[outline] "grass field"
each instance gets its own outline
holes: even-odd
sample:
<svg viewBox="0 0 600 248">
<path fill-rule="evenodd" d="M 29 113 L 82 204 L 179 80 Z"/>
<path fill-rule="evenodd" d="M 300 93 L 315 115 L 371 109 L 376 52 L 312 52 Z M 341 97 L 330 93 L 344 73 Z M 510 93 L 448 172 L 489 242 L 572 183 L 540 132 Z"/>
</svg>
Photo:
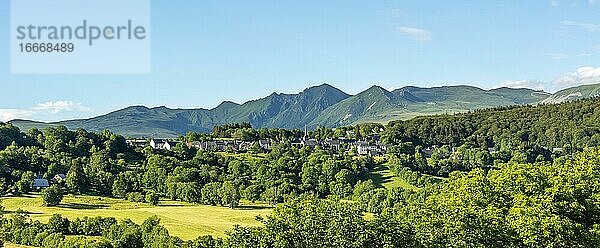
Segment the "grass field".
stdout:
<svg viewBox="0 0 600 248">
<path fill-rule="evenodd" d="M 4 246 L 4 248 L 29 248 L 33 246 L 16 245 L 16 244 L 5 243 Z"/>
<path fill-rule="evenodd" d="M 134 203 L 124 200 L 104 197 L 90 196 L 66 196 L 58 207 L 45 207 L 41 198 L 37 194 L 20 197 L 4 197 L 2 204 L 8 212 L 20 209 L 28 212 L 31 218 L 46 222 L 53 214 L 58 213 L 69 218 L 88 216 L 114 217 L 118 219 L 124 219 L 128 218 L 139 224 L 149 217 L 156 215 L 161 219 L 161 224 L 165 226 L 171 234 L 186 240 L 193 239 L 201 235 L 210 235 L 221 237 L 235 225 L 251 226 L 260 224 L 254 218 L 259 215 L 265 216 L 271 212 L 271 208 L 264 205 L 253 204 L 245 202 L 239 208 L 233 209 L 212 206 L 198 205 L 174 201 L 162 201 L 158 207 L 142 203 Z"/>
<path fill-rule="evenodd" d="M 378 165 L 370 172 L 365 176 L 365 179 L 371 179 L 375 184 L 380 185 L 387 189 L 401 187 L 407 189 L 415 190 L 419 189 L 419 188 L 395 176 L 391 170 L 384 164 Z"/>
</svg>

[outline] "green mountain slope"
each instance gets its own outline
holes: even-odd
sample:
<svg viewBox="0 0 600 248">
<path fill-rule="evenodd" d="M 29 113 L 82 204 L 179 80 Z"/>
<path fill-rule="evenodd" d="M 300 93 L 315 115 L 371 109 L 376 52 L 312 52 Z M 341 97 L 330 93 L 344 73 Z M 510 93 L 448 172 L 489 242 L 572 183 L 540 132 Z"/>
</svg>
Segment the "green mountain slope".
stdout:
<svg viewBox="0 0 600 248">
<path fill-rule="evenodd" d="M 390 111 L 397 110 L 406 109 L 408 104 L 412 104 L 412 101 L 401 96 L 392 93 L 378 86 L 372 86 L 372 87 L 354 96 L 352 96 L 324 110 L 319 116 L 309 123 L 309 127 L 324 126 L 343 126 L 363 120 L 377 120 L 384 119 Z"/>
<path fill-rule="evenodd" d="M 229 123 L 244 122 L 249 122 L 255 127 L 275 127 L 290 128 L 301 127 L 313 119 L 326 108 L 350 96 L 337 88 L 325 84 L 309 88 L 298 94 L 273 94 L 264 98 L 247 102 L 241 105 L 231 102 L 224 102 L 212 110 L 202 109 L 170 109 L 165 107 L 149 108 L 142 106 L 134 106 L 112 112 L 108 114 L 88 119 L 63 121 L 54 123 L 45 123 L 20 120 L 11 121 L 15 125 L 27 129 L 34 127 L 43 128 L 56 125 L 64 125 L 71 129 L 82 127 L 87 130 L 100 131 L 106 129 L 131 137 L 173 137 L 184 134 L 189 131 L 204 132 L 211 131 L 213 126 Z"/>
<path fill-rule="evenodd" d="M 299 127 L 312 120 L 325 109 L 349 97 L 349 95 L 334 87 L 327 84 L 322 85 L 309 88 L 298 94 L 280 94 L 274 93 L 267 97 L 240 105 L 235 106 L 230 104 L 226 105 L 222 104 L 211 111 L 212 117 L 220 124 L 246 121 L 257 127 L 270 127 L 293 128 Z M 213 124 L 208 127 L 212 128 Z"/>
<path fill-rule="evenodd" d="M 464 112 L 477 109 L 501 106 L 558 102 L 596 96 L 600 96 L 600 84 L 581 86 L 560 91 L 553 95 L 545 92 L 528 89 L 520 89 L 502 88 L 486 90 L 470 86 L 449 86 L 428 88 L 412 87 L 404 87 L 391 92 L 378 86 L 374 86 L 358 94 L 351 96 L 332 86 L 325 84 L 309 88 L 297 94 L 282 94 L 274 93 L 266 97 L 241 104 L 226 101 L 213 109 L 171 109 L 164 107 L 149 108 L 142 106 L 132 106 L 104 115 L 88 119 L 73 120 L 51 123 L 46 123 L 15 119 L 12 123 L 24 130 L 34 127 L 42 128 L 58 125 L 64 125 L 71 129 L 82 128 L 97 131 L 107 129 L 131 137 L 172 137 L 184 134 L 189 131 L 208 132 L 216 125 L 240 122 L 249 122 L 255 127 L 302 128 L 306 125 L 312 128 L 319 126 L 333 127 L 368 122 L 387 122 L 393 120 L 404 120 L 423 115 Z"/>
<path fill-rule="evenodd" d="M 500 106 L 529 104 L 536 103 L 551 95 L 541 91 L 536 91 L 529 89 L 516 89 L 502 88 L 491 90 L 485 90 L 470 86 L 449 86 L 429 88 L 406 87 L 389 92 L 382 88 L 374 86 L 368 90 L 351 97 L 327 109 L 309 125 L 313 127 L 318 126 L 340 126 L 366 122 L 386 122 L 391 120 L 408 119 L 417 116 L 435 114 L 465 112 L 471 110 Z"/>
<path fill-rule="evenodd" d="M 576 87 L 565 89 L 557 92 L 550 97 L 541 102 L 545 103 L 560 103 L 568 101 L 577 100 L 587 98 L 596 97 L 600 96 L 600 84 L 594 84 L 592 85 L 584 85 Z"/>
</svg>

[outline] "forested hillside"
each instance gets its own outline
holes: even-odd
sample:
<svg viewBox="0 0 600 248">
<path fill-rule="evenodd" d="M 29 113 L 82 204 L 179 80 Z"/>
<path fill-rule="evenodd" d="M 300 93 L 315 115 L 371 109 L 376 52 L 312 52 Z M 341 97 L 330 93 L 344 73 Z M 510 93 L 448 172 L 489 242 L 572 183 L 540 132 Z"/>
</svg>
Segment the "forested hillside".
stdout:
<svg viewBox="0 0 600 248">
<path fill-rule="evenodd" d="M 389 146 L 385 155 L 376 157 L 358 155 L 355 149 L 328 150 L 315 147 L 290 145 L 289 140 L 303 135 L 300 130 L 266 129 L 253 130 L 249 123 L 227 125 L 214 128 L 211 134 L 189 133 L 181 142 L 240 135 L 249 139 L 287 139 L 268 151 L 257 146 L 246 152 L 208 152 L 180 143 L 171 151 L 128 147 L 123 136 L 109 132 L 70 131 L 63 126 L 23 132 L 10 124 L 0 124 L 0 191 L 2 195 L 23 196 L 36 190 L 32 182 L 37 178 L 53 180 L 59 173 L 67 176 L 40 193 L 49 207 L 59 204 L 64 194 L 83 194 L 122 198 L 130 201 L 157 204 L 166 199 L 237 208 L 241 200 L 262 202 L 276 206 L 272 215 L 261 217 L 262 227 L 236 227 L 224 238 L 205 236 L 188 242 L 174 237 L 154 218 L 142 223 L 106 218 L 68 219 L 55 215 L 48 224 L 30 220 L 26 213 L 10 213 L 0 219 L 2 239 L 13 243 L 49 247 L 86 245 L 100 247 L 154 247 L 163 245 L 174 247 L 547 247 L 595 247 L 600 245 L 600 204 L 596 200 L 600 195 L 600 121 L 600 99 L 595 98 L 562 104 L 495 108 L 462 114 L 421 117 L 406 121 L 393 122 L 386 126 L 379 124 L 364 124 L 333 129 L 319 128 L 309 133 L 309 137 L 321 139 L 343 137 L 372 140 L 378 137 Z M 378 164 L 385 164 L 399 178 L 413 185 L 412 189 L 384 188 L 366 176 Z"/>
<path fill-rule="evenodd" d="M 577 148 L 600 145 L 600 97 L 563 104 L 551 104 L 532 106 L 510 107 L 500 107 L 489 109 L 479 110 L 464 114 L 431 116 L 415 118 L 411 120 L 392 122 L 388 124 L 384 136 L 390 142 L 404 142 L 409 141 L 419 145 L 427 146 L 436 145 L 446 145 L 459 146 L 463 144 L 470 144 L 482 147 L 494 147 L 500 150 L 512 148 L 517 145 L 536 145 L 551 148 Z"/>
</svg>

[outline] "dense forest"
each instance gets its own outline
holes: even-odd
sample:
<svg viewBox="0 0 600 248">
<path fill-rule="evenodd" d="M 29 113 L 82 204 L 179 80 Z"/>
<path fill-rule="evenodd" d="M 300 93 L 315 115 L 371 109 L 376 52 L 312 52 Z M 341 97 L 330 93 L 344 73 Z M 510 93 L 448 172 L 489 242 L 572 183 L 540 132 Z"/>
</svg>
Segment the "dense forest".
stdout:
<svg viewBox="0 0 600 248">
<path fill-rule="evenodd" d="M 18 213 L 2 220 L 2 234 L 4 239 L 10 242 L 48 247 L 291 247 L 598 247 L 600 243 L 600 205 L 597 200 L 600 194 L 600 149 L 593 148 L 562 161 L 527 164 L 510 163 L 488 172 L 478 169 L 468 172 L 453 172 L 448 180 L 417 192 L 391 191 L 393 204 L 384 208 L 382 212 L 370 219 L 364 217 L 359 203 L 334 198 L 319 200 L 311 196 L 299 197 L 277 206 L 272 215 L 262 219 L 264 225 L 259 227 L 235 227 L 225 239 L 217 239 L 207 236 L 185 242 L 176 237 L 170 236 L 157 219 L 152 218 L 139 225 L 127 220 L 119 221 L 112 218 L 89 218 L 69 220 L 56 214 L 47 224 L 29 220 L 25 214 Z"/>
<path fill-rule="evenodd" d="M 600 98 L 594 98 L 562 104 L 543 104 L 532 106 L 499 107 L 490 109 L 479 110 L 469 113 L 462 114 L 419 117 L 406 121 L 390 122 L 381 138 L 391 143 L 410 142 L 424 146 L 443 145 L 460 146 L 464 144 L 485 148 L 496 148 L 500 150 L 510 149 L 520 146 L 537 146 L 551 148 L 583 149 L 583 147 L 600 145 Z"/>
<path fill-rule="evenodd" d="M 262 227 L 236 227 L 223 239 L 206 236 L 188 242 L 171 236 L 155 217 L 137 225 L 130 221 L 96 217 L 69 220 L 57 214 L 47 224 L 31 220 L 26 213 L 13 213 L 1 219 L 1 239 L 14 243 L 50 247 L 342 247 L 600 247 L 600 154 L 600 105 L 600 99 L 588 99 L 564 104 L 497 108 L 463 114 L 420 117 L 407 121 L 393 122 L 387 125 L 369 124 L 333 129 L 319 128 L 310 132 L 309 137 L 320 139 L 345 137 L 355 139 L 378 139 L 389 145 L 385 157 L 360 156 L 352 150 L 333 151 L 317 148 L 292 146 L 288 140 L 303 137 L 301 130 L 265 129 L 256 131 L 247 124 L 234 124 L 214 128 L 212 134 L 190 133 L 180 140 L 192 140 L 238 136 L 251 140 L 261 138 L 286 140 L 270 150 L 254 151 L 250 154 L 234 154 L 203 151 L 180 143 L 172 151 L 127 147 L 124 137 L 107 131 L 98 133 L 57 127 L 23 132 L 10 124 L 0 123 L 0 194 L 20 196 L 33 191 L 32 181 L 37 178 L 53 179 L 57 174 L 65 174 L 66 178 L 41 192 L 47 205 L 57 205 L 64 193 L 110 196 L 155 204 L 165 198 L 201 204 L 237 207 L 241 199 L 265 202 L 276 206 L 272 215 L 261 218 Z M 419 188 L 415 191 L 399 188 L 385 189 L 364 177 L 375 165 L 386 163 L 395 174 Z"/>
<path fill-rule="evenodd" d="M 60 182 L 66 193 L 106 195 L 129 199 L 133 201 L 144 201 L 146 193 L 156 194 L 176 200 L 213 205 L 226 205 L 234 208 L 242 197 L 254 201 L 260 200 L 272 203 L 279 203 L 302 194 L 308 194 L 323 197 L 333 194 L 346 198 L 352 191 L 353 187 L 373 161 L 368 157 L 357 157 L 350 154 L 334 154 L 320 149 L 296 148 L 284 143 L 265 154 L 263 158 L 246 159 L 189 148 L 182 142 L 170 151 L 149 148 L 135 149 L 127 147 L 124 138 L 106 131 L 98 134 L 82 130 L 70 131 L 63 127 L 49 128 L 43 132 L 33 129 L 24 134 L 10 124 L 4 124 L 0 130 L 10 139 L 3 143 L 8 144 L 0 153 L 0 172 L 3 188 L 0 189 L 3 194 L 21 195 L 31 192 L 31 181 L 36 178 L 52 179 L 58 174 L 66 174 L 66 179 Z"/>
</svg>

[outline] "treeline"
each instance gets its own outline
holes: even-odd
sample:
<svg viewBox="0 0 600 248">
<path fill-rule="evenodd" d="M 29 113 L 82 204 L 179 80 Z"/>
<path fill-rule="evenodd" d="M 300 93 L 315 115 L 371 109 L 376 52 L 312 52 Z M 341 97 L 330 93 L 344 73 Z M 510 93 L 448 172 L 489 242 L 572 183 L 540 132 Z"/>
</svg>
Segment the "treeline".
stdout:
<svg viewBox="0 0 600 248">
<path fill-rule="evenodd" d="M 600 148 L 591 148 L 568 159 L 558 159 L 553 163 L 542 162 L 530 164 L 508 163 L 486 172 L 478 168 L 468 172 L 453 172 L 449 179 L 419 191 L 398 191 L 394 204 L 383 206 L 379 214 L 366 218 L 360 202 L 340 200 L 336 197 L 317 199 L 311 196 L 299 197 L 276 207 L 271 215 L 260 218 L 263 225 L 255 227 L 236 227 L 223 239 L 203 237 L 193 241 L 184 242 L 172 236 L 153 219 L 148 220 L 139 226 L 126 220 L 118 222 L 112 219 L 86 219 L 67 224 L 65 219 L 56 216 L 47 224 L 16 219 L 22 218 L 17 214 L 3 221 L 3 235 L 11 242 L 35 244 L 38 234 L 43 245 L 47 242 L 53 247 L 61 247 L 51 242 L 53 235 L 76 234 L 102 238 L 86 242 L 104 242 L 104 247 L 160 247 L 203 247 L 365 247 L 600 247 L 600 204 L 597 200 L 600 194 Z M 69 236 L 65 240 L 84 239 L 79 236 Z M 90 226 L 106 226 L 106 228 L 94 228 Z"/>
<path fill-rule="evenodd" d="M 33 128 L 26 133 L 21 133 L 19 129 L 9 124 L 0 123 L 0 136 L 3 140 L 0 144 L 0 168 L 0 194 L 22 195 L 31 191 L 33 179 L 38 178 L 52 179 L 56 174 L 65 174 L 70 175 L 62 183 L 68 188 L 77 193 L 86 192 L 91 192 L 99 194 L 105 194 L 110 193 L 114 176 L 130 167 L 141 163 L 143 155 L 128 148 L 123 137 L 107 131 L 99 133 L 88 132 L 82 129 L 70 131 L 64 127 L 48 128 L 43 132 Z"/>
<path fill-rule="evenodd" d="M 281 141 L 288 141 L 302 138 L 304 136 L 304 132 L 298 129 L 289 130 L 278 128 L 266 128 L 254 129 L 249 122 L 235 123 L 222 125 L 213 127 L 212 133 L 206 133 L 188 132 L 184 138 L 187 142 L 198 141 L 204 141 L 212 139 L 225 138 L 234 139 L 244 141 L 272 140 Z"/>
<path fill-rule="evenodd" d="M 551 105 L 500 107 L 462 114 L 419 117 L 406 121 L 397 121 L 389 123 L 383 132 L 379 133 L 383 142 L 392 145 L 388 149 L 389 157 L 397 164 L 425 174 L 447 177 L 452 171 L 469 171 L 477 168 L 487 170 L 501 163 L 513 162 L 520 163 L 551 162 L 558 158 L 589 147 L 600 146 L 600 98 L 596 98 L 560 104 Z"/>
<path fill-rule="evenodd" d="M 239 159 L 232 156 L 222 155 L 210 152 L 198 151 L 182 156 L 176 148 L 174 157 L 158 154 L 154 154 L 147 148 L 147 161 L 138 173 L 132 172 L 119 176 L 113 189 L 114 195 L 121 195 L 142 190 L 151 190 L 175 200 L 180 200 L 211 205 L 223 205 L 235 207 L 241 198 L 251 201 L 262 201 L 274 204 L 303 195 L 314 195 L 321 198 L 331 195 L 345 197 L 350 196 L 356 183 L 373 163 L 371 159 L 366 157 L 359 158 L 349 155 L 334 154 L 328 151 L 306 147 L 299 149 L 288 144 L 279 145 L 266 154 L 264 158 L 256 159 Z"/>
<path fill-rule="evenodd" d="M 586 147 L 600 146 L 600 97 L 561 104 L 543 104 L 535 106 L 499 107 L 462 114 L 419 117 L 406 121 L 397 121 L 389 123 L 382 135 L 383 140 L 392 144 L 398 144 L 408 142 L 425 147 L 447 145 L 457 147 L 467 144 L 474 147 L 489 148 L 495 148 L 500 151 L 510 150 L 519 147 L 527 146 L 531 147 L 564 148 L 571 150 L 580 150 Z"/>
<path fill-rule="evenodd" d="M 0 151 L 0 179 L 2 183 L 0 194 L 22 195 L 32 191 L 33 178 L 41 178 L 53 181 L 56 175 L 65 174 L 66 178 L 54 182 L 61 189 L 48 192 L 52 199 L 60 199 L 55 192 L 112 196 L 138 202 L 158 203 L 157 198 L 162 197 L 196 203 L 236 207 L 242 198 L 251 201 L 263 201 L 273 204 L 305 194 L 323 198 L 329 195 L 347 197 L 351 195 L 355 185 L 373 163 L 370 158 L 306 147 L 298 148 L 283 142 L 260 158 L 240 157 L 202 151 L 180 143 L 170 151 L 155 150 L 150 147 L 135 149 L 127 147 L 123 137 L 109 132 L 94 133 L 83 130 L 70 131 L 63 127 L 49 128 L 42 131 L 35 129 L 22 133 L 10 124 L 0 124 L 0 137 L 4 137 L 5 149 Z M 52 200 L 49 205 L 57 204 Z"/>
<path fill-rule="evenodd" d="M 160 220 L 156 217 L 151 217 L 139 225 L 129 220 L 118 221 L 111 217 L 84 217 L 80 219 L 70 220 L 57 214 L 53 215 L 46 224 L 31 220 L 26 213 L 15 213 L 8 218 L 0 220 L 1 240 L 17 244 L 40 247 L 70 248 L 75 247 L 107 248 L 118 247 L 140 248 L 147 247 L 172 247 L 195 248 L 204 248 L 221 246 L 223 242 L 210 236 L 201 236 L 194 240 L 184 241 L 178 237 L 169 235 L 168 230 L 160 225 Z"/>
<path fill-rule="evenodd" d="M 522 163 L 545 162 L 551 162 L 555 159 L 571 153 L 562 149 L 554 151 L 551 149 L 537 146 L 537 147 L 527 145 L 523 146 L 517 146 L 509 150 L 502 150 L 498 151 L 493 148 L 485 148 L 464 144 L 458 147 L 452 147 L 447 145 L 424 148 L 418 145 L 416 146 L 411 142 L 405 142 L 401 144 L 389 146 L 387 150 L 387 157 L 389 165 L 398 171 L 403 167 L 407 169 L 425 174 L 437 176 L 448 177 L 451 172 L 458 171 L 469 171 L 477 168 L 487 170 L 499 164 L 511 162 Z"/>
<path fill-rule="evenodd" d="M 212 133 L 206 133 L 188 132 L 184 138 L 187 142 L 196 141 L 204 141 L 212 139 L 225 138 L 229 138 L 244 141 L 272 140 L 277 141 L 286 141 L 299 140 L 305 137 L 305 130 L 295 129 L 290 130 L 279 128 L 262 128 L 256 129 L 252 127 L 250 123 L 232 123 L 213 127 Z M 313 130 L 307 130 L 306 137 L 310 139 L 324 140 L 329 139 L 337 139 L 341 138 L 359 140 L 372 138 L 384 130 L 384 125 L 376 123 L 365 123 L 352 126 L 340 127 L 334 128 L 318 127 Z"/>
</svg>

